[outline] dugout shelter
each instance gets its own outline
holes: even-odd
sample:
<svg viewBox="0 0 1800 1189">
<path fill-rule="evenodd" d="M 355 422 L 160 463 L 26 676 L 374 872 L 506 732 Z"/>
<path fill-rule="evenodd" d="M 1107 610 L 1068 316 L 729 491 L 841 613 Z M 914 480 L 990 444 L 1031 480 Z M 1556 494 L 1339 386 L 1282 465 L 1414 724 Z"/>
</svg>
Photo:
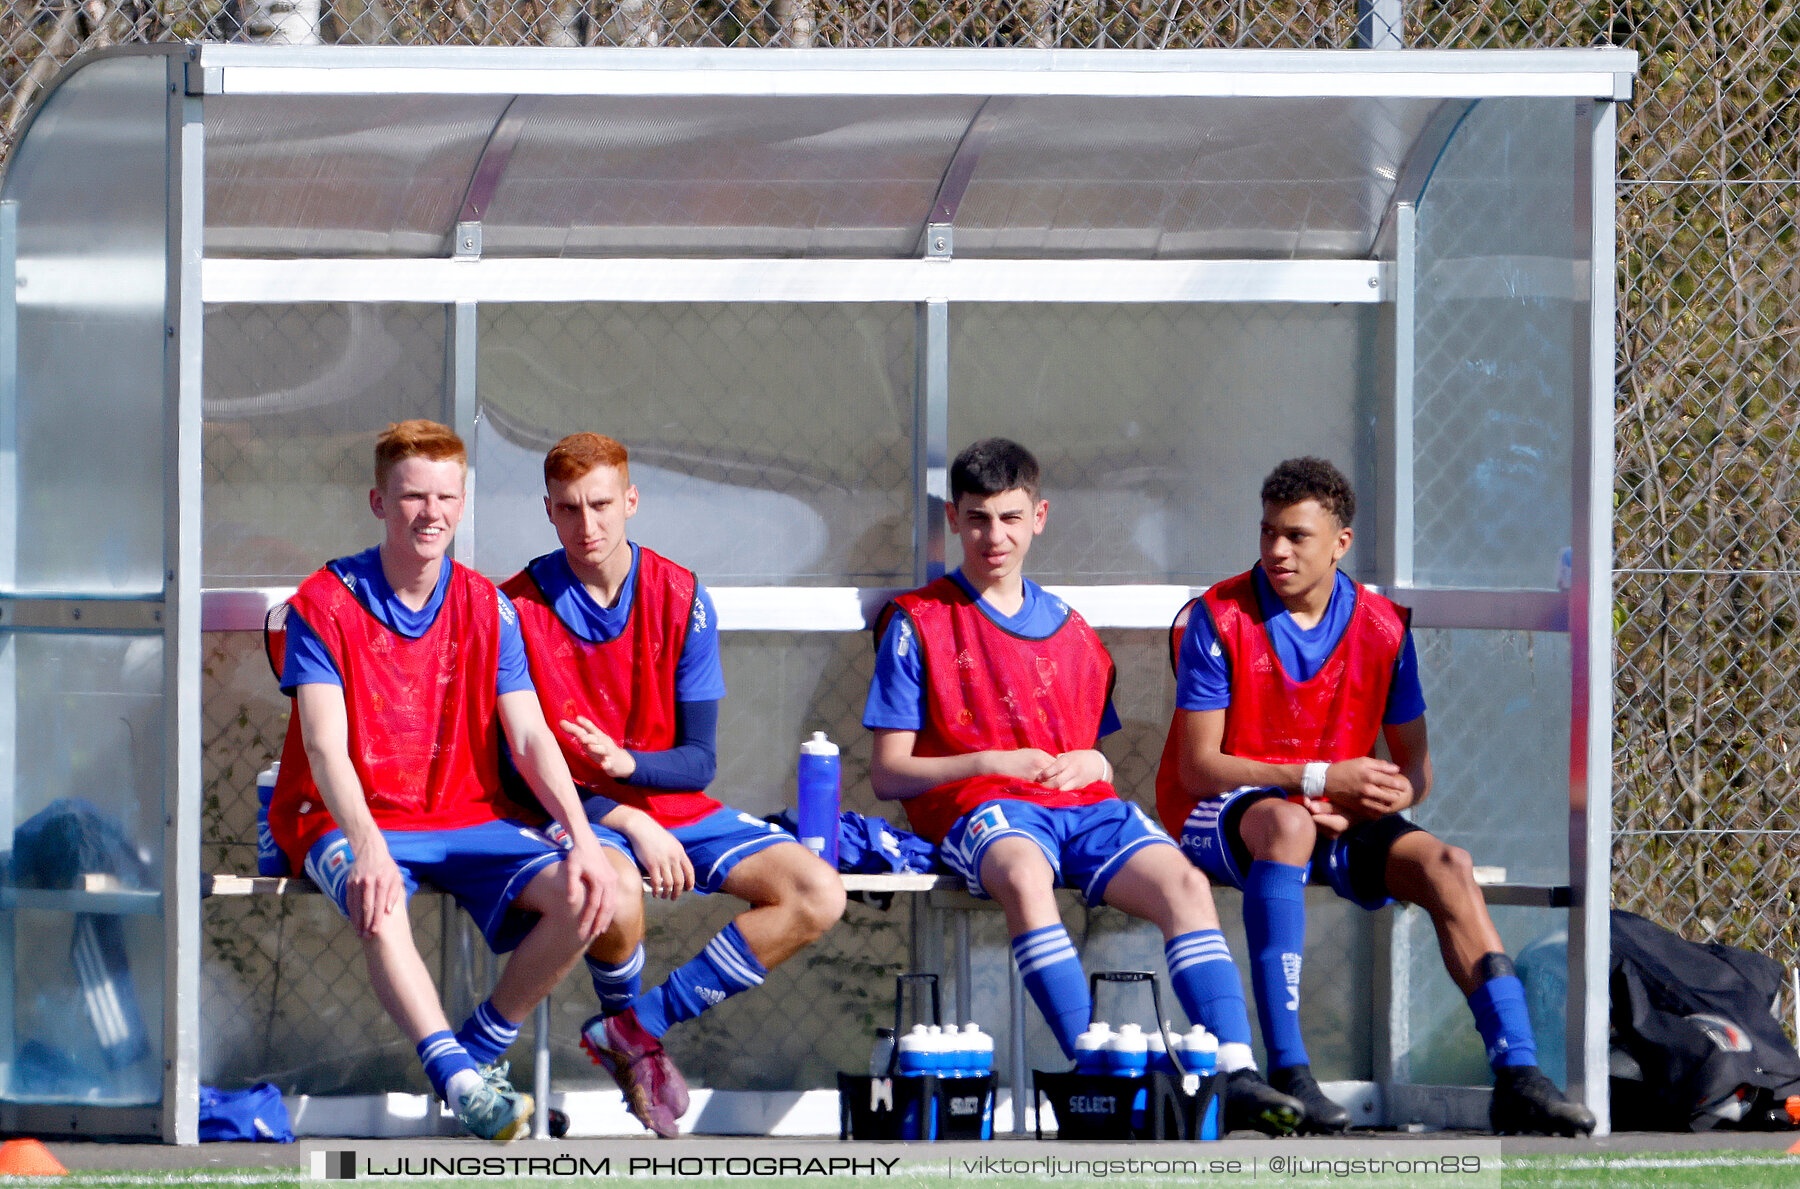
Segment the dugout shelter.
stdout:
<svg viewBox="0 0 1800 1189">
<path fill-rule="evenodd" d="M 595 427 L 625 440 L 646 505 L 634 535 L 695 568 L 716 594 L 731 680 L 721 778 L 780 798 L 798 740 L 822 724 L 856 749 L 868 617 L 887 595 L 943 572 L 945 462 L 963 442 L 997 432 L 1025 441 L 1044 461 L 1052 513 L 1032 570 L 1100 627 L 1121 661 L 1124 790 L 1144 798 L 1172 701 L 1163 640 L 1170 616 L 1191 595 L 1254 561 L 1258 482 L 1281 457 L 1319 452 L 1343 463 L 1364 497 L 1348 569 L 1415 610 L 1439 783 L 1419 819 L 1506 876 L 1489 894 L 1510 948 L 1567 926 L 1567 1083 L 1606 1120 L 1615 105 L 1628 98 L 1637 61 L 1630 51 L 772 51 L 271 47 L 207 44 L 109 49 L 66 69 L 20 134 L 0 192 L 0 847 L 60 798 L 85 798 L 135 846 L 142 871 L 0 887 L 0 1129 L 194 1140 L 203 1045 L 230 1040 L 202 993 L 201 961 L 225 961 L 202 920 L 201 873 L 252 855 L 203 823 L 253 772 L 222 755 L 234 730 L 220 669 L 307 571 L 372 540 L 363 496 L 371 434 L 402 416 L 440 417 L 472 444 L 472 502 L 456 555 L 497 579 L 555 543 L 540 521 L 538 457 L 563 432 Z M 1378 917 L 1341 970 L 1315 950 L 1307 971 L 1342 988 L 1308 1019 L 1309 1036 L 1345 1032 L 1348 1075 L 1375 1088 L 1387 1116 L 1429 1119 L 1441 1034 L 1473 1031 L 1415 912 Z M 106 1045 L 136 1013 L 141 1046 Z"/>
</svg>

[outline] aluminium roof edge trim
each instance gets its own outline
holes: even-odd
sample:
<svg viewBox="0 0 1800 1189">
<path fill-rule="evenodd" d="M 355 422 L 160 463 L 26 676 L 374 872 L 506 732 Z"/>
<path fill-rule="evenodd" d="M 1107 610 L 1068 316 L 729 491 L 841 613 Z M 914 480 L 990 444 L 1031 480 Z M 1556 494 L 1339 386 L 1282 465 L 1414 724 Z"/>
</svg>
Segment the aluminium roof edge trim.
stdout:
<svg viewBox="0 0 1800 1189">
<path fill-rule="evenodd" d="M 1626 95 L 1638 64 L 1636 51 L 1610 48 L 1551 50 L 1235 50 L 1131 51 L 1126 50 L 585 48 L 394 46 L 278 47 L 207 43 L 197 48 L 208 94 L 276 95 L 391 94 L 686 95 L 1061 95 L 1141 97 L 1585 97 L 1609 101 Z"/>
</svg>

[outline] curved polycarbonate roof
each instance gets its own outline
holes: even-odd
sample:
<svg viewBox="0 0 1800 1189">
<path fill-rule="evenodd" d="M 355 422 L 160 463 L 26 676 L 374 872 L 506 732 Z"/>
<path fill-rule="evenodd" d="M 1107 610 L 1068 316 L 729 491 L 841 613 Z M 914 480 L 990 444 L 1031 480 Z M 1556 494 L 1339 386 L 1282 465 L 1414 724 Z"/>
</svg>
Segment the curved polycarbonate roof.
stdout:
<svg viewBox="0 0 1800 1189">
<path fill-rule="evenodd" d="M 1616 95 L 1635 67 L 1635 55 L 1618 50 L 1369 53 L 1358 51 L 758 51 L 276 47 L 186 46 L 189 92 L 203 94 L 208 256 L 440 257 L 455 254 L 458 225 L 478 224 L 483 257 L 800 257 L 894 259 L 921 255 L 928 224 L 949 225 L 956 257 L 1175 259 L 1366 259 L 1398 191 L 1424 175 L 1471 101 L 1515 95 Z"/>
</svg>

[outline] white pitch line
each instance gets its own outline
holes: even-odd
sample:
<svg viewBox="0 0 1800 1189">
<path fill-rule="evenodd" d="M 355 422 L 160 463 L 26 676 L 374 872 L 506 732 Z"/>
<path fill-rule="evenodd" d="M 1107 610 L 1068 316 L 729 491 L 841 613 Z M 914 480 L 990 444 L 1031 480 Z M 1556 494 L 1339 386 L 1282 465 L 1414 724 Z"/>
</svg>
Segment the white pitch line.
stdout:
<svg viewBox="0 0 1800 1189">
<path fill-rule="evenodd" d="M 1588 1169 L 1661 1169 L 1793 1165 L 1800 1162 L 1800 1158 L 1781 1154 L 1764 1156 L 1746 1156 L 1702 1157 L 1690 1159 L 1672 1158 L 1627 1157 L 1616 1160 L 1590 1157 L 1579 1157 L 1567 1160 L 1556 1160 L 1549 1166 L 1559 1169 L 1583 1170 Z"/>
</svg>

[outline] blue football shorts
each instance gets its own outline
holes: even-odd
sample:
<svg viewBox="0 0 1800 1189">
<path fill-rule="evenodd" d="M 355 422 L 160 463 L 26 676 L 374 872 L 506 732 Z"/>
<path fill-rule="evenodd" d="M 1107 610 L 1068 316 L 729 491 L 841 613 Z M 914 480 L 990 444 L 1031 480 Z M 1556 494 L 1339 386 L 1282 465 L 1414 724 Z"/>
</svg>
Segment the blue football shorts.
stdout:
<svg viewBox="0 0 1800 1189">
<path fill-rule="evenodd" d="M 732 870 L 747 857 L 786 842 L 799 844 L 792 835 L 778 826 L 728 807 L 721 807 L 706 816 L 688 824 L 670 829 L 669 833 L 682 845 L 695 870 L 696 892 L 705 895 L 719 891 Z M 605 843 L 609 834 L 626 854 L 631 855 L 628 841 L 620 834 L 596 823 L 589 822 Z M 611 803 L 590 800 L 589 805 L 602 812 L 610 812 Z"/>
<path fill-rule="evenodd" d="M 423 881 L 452 895 L 478 926 L 490 946 L 497 954 L 513 950 L 537 922 L 538 913 L 512 908 L 512 902 L 538 873 L 559 862 L 563 851 L 540 830 L 514 820 L 497 820 L 452 830 L 382 831 L 385 842 L 403 877 L 409 898 Z M 342 830 L 333 829 L 312 846 L 306 859 L 305 872 L 347 918 L 346 889 L 354 854 Z"/>
<path fill-rule="evenodd" d="M 1028 800 L 1000 799 L 983 803 L 954 822 L 939 848 L 940 857 L 964 882 L 971 895 L 984 899 L 990 898 L 980 884 L 979 871 L 987 849 L 1002 837 L 1025 837 L 1038 846 L 1050 864 L 1057 884 L 1079 889 L 1088 905 L 1101 905 L 1107 885 L 1133 853 L 1149 845 L 1173 845 L 1173 840 L 1136 805 L 1116 797 L 1088 805 L 1071 807 L 1049 807 Z"/>
<path fill-rule="evenodd" d="M 1396 814 L 1356 824 L 1338 838 L 1318 837 L 1309 865 L 1308 882 L 1331 887 L 1338 896 L 1368 910 L 1378 909 L 1394 902 L 1386 887 L 1385 872 L 1387 854 L 1398 837 L 1422 829 Z M 1245 810 L 1259 801 L 1287 796 L 1281 789 L 1247 786 L 1199 802 L 1183 824 L 1179 844 L 1184 855 L 1216 884 L 1242 890 L 1252 859 L 1238 829 Z"/>
</svg>

